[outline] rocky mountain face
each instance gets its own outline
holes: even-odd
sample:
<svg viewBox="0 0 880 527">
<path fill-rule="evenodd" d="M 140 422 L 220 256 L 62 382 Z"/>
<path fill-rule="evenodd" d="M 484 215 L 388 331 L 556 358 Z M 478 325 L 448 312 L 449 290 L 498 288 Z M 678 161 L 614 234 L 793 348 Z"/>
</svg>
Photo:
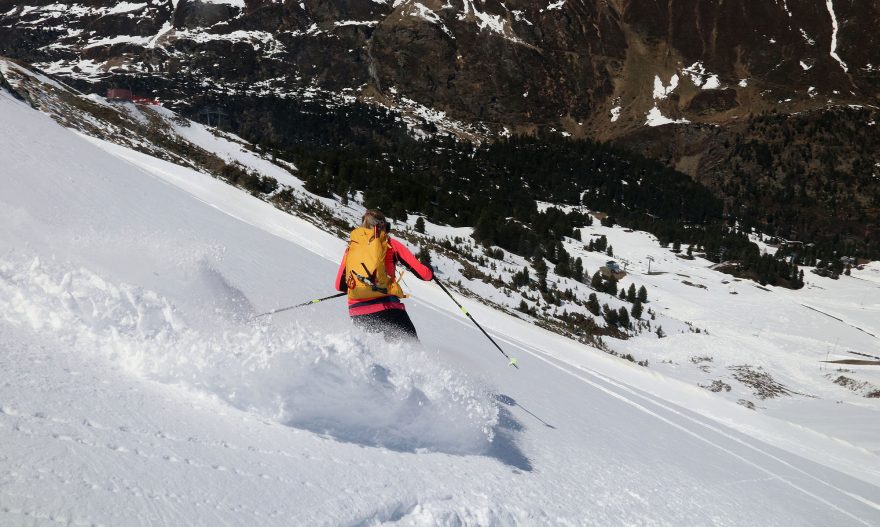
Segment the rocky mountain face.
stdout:
<svg viewBox="0 0 880 527">
<path fill-rule="evenodd" d="M 770 113 L 823 115 L 827 108 L 880 105 L 880 4 L 873 0 L 660 0 L 651 2 L 624 0 L 285 0 L 159 0 L 58 2 L 46 0 L 0 1 L 0 54 L 23 59 L 92 91 L 112 85 L 128 86 L 191 112 L 235 98 L 235 113 L 253 100 L 269 122 L 274 106 L 264 101 L 324 97 L 342 104 L 357 100 L 390 107 L 462 133 L 527 133 L 542 130 L 615 142 L 663 160 L 713 187 L 732 204 L 744 196 L 725 193 L 730 174 L 721 174 L 752 125 L 751 118 Z M 861 152 L 859 185 L 844 185 L 834 201 L 852 199 L 877 168 L 874 152 Z M 762 163 L 739 162 L 738 182 L 751 187 L 765 176 Z M 798 135 L 809 126 L 794 130 L 786 145 L 812 140 Z M 855 135 L 874 131 L 865 123 L 855 123 Z"/>
<path fill-rule="evenodd" d="M 0 1 L 0 53 L 33 62 L 50 72 L 95 83 L 129 76 L 131 83 L 143 82 L 163 98 L 185 102 L 200 89 L 263 94 L 297 92 L 311 88 L 371 97 L 390 103 L 402 96 L 463 121 L 480 121 L 497 130 L 526 131 L 545 125 L 579 136 L 612 138 L 651 124 L 685 120 L 695 123 L 716 123 L 768 110 L 797 111 L 837 103 L 877 103 L 880 96 L 880 39 L 874 30 L 880 23 L 880 6 L 873 1 L 759 0 L 728 2 L 721 0 L 669 0 L 658 2 L 559 0 L 555 2 L 523 0 L 309 0 L 280 2 L 268 0 L 149 0 L 141 2 Z"/>
</svg>

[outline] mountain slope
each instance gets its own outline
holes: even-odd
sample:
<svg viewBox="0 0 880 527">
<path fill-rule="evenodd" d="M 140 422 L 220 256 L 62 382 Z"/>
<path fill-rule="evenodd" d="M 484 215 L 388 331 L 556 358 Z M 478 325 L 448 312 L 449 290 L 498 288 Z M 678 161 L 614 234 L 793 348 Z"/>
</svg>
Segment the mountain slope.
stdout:
<svg viewBox="0 0 880 527">
<path fill-rule="evenodd" d="M 91 81 L 115 79 L 143 89 L 161 88 L 163 97 L 191 103 L 207 91 L 292 94 L 312 86 L 340 93 L 344 90 L 394 105 L 402 96 L 469 122 L 478 121 L 523 130 L 545 125 L 560 127 L 578 135 L 613 137 L 643 126 L 651 113 L 694 122 L 719 122 L 771 109 L 784 101 L 788 111 L 821 107 L 828 102 L 875 102 L 880 61 L 873 31 L 880 13 L 873 2 L 750 1 L 737 3 L 689 1 L 651 3 L 569 0 L 542 4 L 520 0 L 388 1 L 368 2 L 330 1 L 278 2 L 266 0 L 216 2 L 151 0 L 139 3 L 91 2 L 0 2 L 0 52 L 43 65 L 51 72 Z"/>
<path fill-rule="evenodd" d="M 476 226 L 451 227 L 424 221 L 424 234 L 418 230 L 419 215 L 396 212 L 395 234 L 434 262 L 454 289 L 527 321 L 716 393 L 718 397 L 803 425 L 880 453 L 878 408 L 870 402 L 880 394 L 880 370 L 863 366 L 824 368 L 819 360 L 848 360 L 876 349 L 880 304 L 870 301 L 880 281 L 880 265 L 861 266 L 839 280 L 813 274 L 810 268 L 803 268 L 805 288 L 794 291 L 768 284 L 764 286 L 723 273 L 700 253 L 711 249 L 692 245 L 683 253 L 668 250 L 653 234 L 597 224 L 602 214 L 587 208 L 535 201 L 527 197 L 517 205 L 543 211 L 533 221 L 545 223 L 567 212 L 595 222 L 586 228 L 578 226 L 546 246 L 555 256 L 528 259 L 498 247 L 484 247 L 487 221 L 473 216 Z M 108 104 L 100 95 L 83 95 L 15 62 L 0 60 L 0 69 L 11 91 L 60 123 L 89 137 L 102 138 L 97 146 L 196 193 L 200 188 L 179 165 L 207 173 L 344 239 L 376 192 L 314 195 L 311 174 L 317 166 L 299 168 L 242 139 L 186 119 L 162 107 L 127 103 Z M 608 261 L 611 251 L 627 271 L 613 292 L 589 278 Z M 621 191 L 626 184 L 645 186 L 637 168 L 625 164 L 602 178 Z M 542 164 L 515 151 L 503 154 L 511 171 Z M 780 249 L 753 235 L 755 253 L 772 253 Z M 252 217 L 234 199 L 223 208 L 241 218 Z M 618 158 L 593 157 L 600 173 Z M 614 323 L 611 314 L 631 313 L 631 323 Z M 644 295 L 642 313 L 636 315 L 635 290 Z M 673 190 L 666 193 L 676 207 L 682 194 Z M 297 234 L 296 244 L 312 247 L 312 242 Z M 581 265 L 583 277 L 570 272 Z M 684 215 L 700 214 L 685 206 Z M 136 153 L 161 157 L 166 163 Z M 654 230 L 670 241 L 671 234 Z M 259 216 L 249 222 L 263 224 Z M 568 260 L 568 272 L 560 266 Z"/>
<path fill-rule="evenodd" d="M 480 141 L 503 135 L 545 132 L 610 141 L 668 164 L 712 189 L 742 224 L 754 224 L 770 235 L 833 246 L 832 250 L 874 258 L 880 246 L 878 197 L 875 186 L 877 159 L 873 128 L 880 89 L 880 57 L 875 28 L 880 22 L 880 8 L 872 1 L 751 0 L 738 2 L 681 0 L 660 2 L 569 0 L 540 3 L 522 0 L 278 1 L 272 0 L 220 1 L 177 0 L 58 2 L 35 0 L 24 2 L 0 1 L 0 53 L 33 63 L 89 92 L 125 86 L 144 96 L 158 97 L 191 118 L 220 125 L 251 142 L 289 151 L 301 147 L 303 134 L 291 132 L 291 122 L 342 142 L 353 130 L 333 128 L 336 119 L 361 112 L 360 104 L 393 111 L 391 121 L 402 117 L 422 134 L 447 133 Z M 354 120 L 357 139 L 381 144 L 388 139 L 388 119 Z M 333 116 L 322 115 L 326 106 L 337 110 Z"/>
<path fill-rule="evenodd" d="M 870 525 L 880 520 L 876 455 L 840 441 L 750 411 L 700 390 L 600 353 L 471 301 L 465 304 L 520 360 L 521 370 L 511 370 L 432 284 L 408 283 L 414 297 L 408 304 L 424 345 L 391 345 L 351 329 L 341 305 L 321 304 L 255 326 L 245 320 L 257 311 L 321 295 L 328 288 L 343 242 L 210 176 L 74 133 L 0 91 L 2 178 L 0 256 L 0 332 L 4 346 L 0 404 L 2 514 L 12 523 L 194 524 L 373 524 L 448 525 L 692 523 L 794 525 L 803 524 Z"/>
</svg>

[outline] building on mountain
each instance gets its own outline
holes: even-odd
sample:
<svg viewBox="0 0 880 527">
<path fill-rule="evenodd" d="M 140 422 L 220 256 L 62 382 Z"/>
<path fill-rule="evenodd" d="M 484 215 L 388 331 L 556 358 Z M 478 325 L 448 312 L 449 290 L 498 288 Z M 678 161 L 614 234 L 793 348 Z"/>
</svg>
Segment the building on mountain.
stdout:
<svg viewBox="0 0 880 527">
<path fill-rule="evenodd" d="M 162 104 L 157 99 L 135 95 L 130 89 L 120 88 L 111 88 L 107 90 L 106 100 L 109 102 L 133 102 L 134 104 L 145 105 L 152 105 L 157 106 Z"/>
<path fill-rule="evenodd" d="M 619 264 L 616 261 L 610 260 L 606 262 L 605 266 L 600 267 L 599 271 L 603 277 L 608 278 L 614 278 L 615 280 L 619 280 L 626 276 L 626 272 L 620 268 Z"/>
<path fill-rule="evenodd" d="M 780 238 L 778 244 L 781 247 L 803 247 L 805 242 L 794 240 L 788 240 Z"/>
<path fill-rule="evenodd" d="M 133 98 L 133 94 L 131 90 L 123 88 L 108 88 L 106 98 L 108 102 L 132 102 Z"/>
</svg>

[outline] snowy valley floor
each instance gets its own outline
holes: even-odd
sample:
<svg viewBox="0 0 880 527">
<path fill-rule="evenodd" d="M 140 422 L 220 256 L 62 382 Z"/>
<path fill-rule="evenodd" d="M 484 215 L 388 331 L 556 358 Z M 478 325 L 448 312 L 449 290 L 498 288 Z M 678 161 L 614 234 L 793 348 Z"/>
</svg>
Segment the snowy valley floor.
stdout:
<svg viewBox="0 0 880 527">
<path fill-rule="evenodd" d="M 257 323 L 246 320 L 256 312 L 327 294 L 343 247 L 342 242 L 217 180 L 77 135 L 0 92 L 0 113 L 8 125 L 0 128 L 0 384 L 0 524 L 19 525 L 573 525 L 880 525 L 880 463 L 875 452 L 745 408 L 700 388 L 597 352 L 471 301 L 465 304 L 521 363 L 514 371 L 432 284 L 408 283 L 414 297 L 407 303 L 424 345 L 390 345 L 352 330 L 341 303 L 324 303 Z"/>
</svg>

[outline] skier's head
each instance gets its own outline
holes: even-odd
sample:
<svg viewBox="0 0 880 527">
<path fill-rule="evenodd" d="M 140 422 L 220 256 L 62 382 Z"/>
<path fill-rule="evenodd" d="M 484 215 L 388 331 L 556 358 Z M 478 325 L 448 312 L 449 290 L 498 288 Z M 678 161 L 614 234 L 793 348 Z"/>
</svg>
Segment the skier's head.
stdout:
<svg viewBox="0 0 880 527">
<path fill-rule="evenodd" d="M 364 214 L 362 220 L 362 226 L 371 229 L 378 228 L 386 231 L 390 231 L 390 227 L 383 213 L 377 209 L 368 209 Z"/>
</svg>

